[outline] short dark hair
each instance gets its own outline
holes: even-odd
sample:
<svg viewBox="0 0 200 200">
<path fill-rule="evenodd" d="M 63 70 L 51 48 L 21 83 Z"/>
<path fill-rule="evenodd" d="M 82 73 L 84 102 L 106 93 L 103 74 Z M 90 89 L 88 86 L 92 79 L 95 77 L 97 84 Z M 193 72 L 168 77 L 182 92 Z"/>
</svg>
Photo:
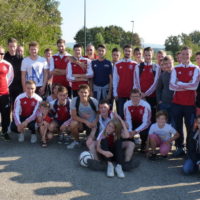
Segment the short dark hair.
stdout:
<svg viewBox="0 0 200 200">
<path fill-rule="evenodd" d="M 58 89 L 58 94 L 60 92 L 64 93 L 68 93 L 68 91 L 66 87 L 62 86 L 61 85 Z"/>
<path fill-rule="evenodd" d="M 17 40 L 14 38 L 9 38 L 7 42 L 8 44 L 11 43 L 17 43 Z"/>
<path fill-rule="evenodd" d="M 90 88 L 88 84 L 81 84 L 79 87 L 78 91 L 81 91 L 79 90 L 84 89 L 85 91 L 85 89 L 89 91 L 90 91 Z"/>
<path fill-rule="evenodd" d="M 61 43 L 64 43 L 65 45 L 65 40 L 63 39 L 58 39 L 57 41 L 57 45 Z"/>
<path fill-rule="evenodd" d="M 78 48 L 82 48 L 84 47 L 80 44 L 75 44 L 73 48 L 73 49 Z"/>
<path fill-rule="evenodd" d="M 39 46 L 38 42 L 34 41 L 33 41 L 29 43 L 29 48 L 32 47 L 39 47 Z"/>
<path fill-rule="evenodd" d="M 150 47 L 146 47 L 144 50 L 145 53 L 146 51 L 149 52 L 154 52 L 152 48 Z"/>
<path fill-rule="evenodd" d="M 137 48 L 134 48 L 133 52 L 134 54 L 139 51 L 143 51 L 143 49 L 139 47 L 135 47 Z"/>
<path fill-rule="evenodd" d="M 113 48 L 112 51 L 112 53 L 116 52 L 120 52 L 121 51 L 117 48 Z"/>
<path fill-rule="evenodd" d="M 188 50 L 192 53 L 192 49 L 189 47 L 187 46 L 183 46 L 185 47 L 182 47 L 181 51 Z"/>
<path fill-rule="evenodd" d="M 103 99 L 103 101 L 102 99 L 99 103 L 99 105 L 104 104 L 106 104 L 110 106 L 110 104 L 108 100 Z"/>
<path fill-rule="evenodd" d="M 131 90 L 131 94 L 140 94 L 141 96 L 141 92 L 140 89 L 136 88 L 135 88 Z"/>
<path fill-rule="evenodd" d="M 157 112 L 156 115 L 156 119 L 160 117 L 161 116 L 165 116 L 166 120 L 168 119 L 168 114 L 165 110 L 161 110 Z"/>
<path fill-rule="evenodd" d="M 103 44 L 99 44 L 97 48 L 97 49 L 100 48 L 106 49 L 106 46 Z"/>
<path fill-rule="evenodd" d="M 125 45 L 123 48 L 123 50 L 127 48 L 131 48 L 132 49 L 131 45 Z"/>
<path fill-rule="evenodd" d="M 200 55 L 200 51 L 196 52 L 195 56 L 196 56 Z"/>
<path fill-rule="evenodd" d="M 44 51 L 44 53 L 51 51 L 53 50 L 50 48 L 46 48 Z"/>
</svg>

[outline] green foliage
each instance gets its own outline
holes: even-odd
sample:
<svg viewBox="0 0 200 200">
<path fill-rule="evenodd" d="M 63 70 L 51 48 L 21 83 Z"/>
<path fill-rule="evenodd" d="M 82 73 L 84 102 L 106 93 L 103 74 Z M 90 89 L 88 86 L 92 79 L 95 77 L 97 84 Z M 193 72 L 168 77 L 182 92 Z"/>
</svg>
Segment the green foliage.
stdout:
<svg viewBox="0 0 200 200">
<path fill-rule="evenodd" d="M 182 33 L 181 35 L 176 36 L 172 36 L 168 37 L 165 41 L 165 49 L 173 54 L 174 57 L 175 55 L 183 46 L 187 46 L 191 48 L 192 49 L 194 54 L 193 55 L 200 49 L 200 31 L 194 31 L 189 34 Z M 192 60 L 194 60 L 194 56 L 192 58 Z"/>
<path fill-rule="evenodd" d="M 0 16 L 0 44 L 6 45 L 7 40 L 9 37 L 13 37 L 17 39 L 19 43 L 24 45 L 28 43 L 33 40 L 39 42 L 40 45 L 44 45 L 48 42 L 50 46 L 55 43 L 55 42 L 61 35 L 61 22 L 62 20 L 61 15 L 58 9 L 58 1 L 54 0 L 0 0 L 0 11 L 1 9 Z"/>
<path fill-rule="evenodd" d="M 131 32 L 125 32 L 121 27 L 112 25 L 104 28 L 102 27 L 94 27 L 86 30 L 86 36 L 87 44 L 91 43 L 95 45 L 96 48 L 100 42 L 102 43 L 120 45 L 118 46 L 122 47 L 127 44 L 131 44 L 135 46 L 141 46 L 141 43 L 139 35 L 136 33 L 132 34 Z M 82 27 L 76 34 L 74 38 L 77 43 L 85 44 L 84 43 L 84 30 Z"/>
</svg>

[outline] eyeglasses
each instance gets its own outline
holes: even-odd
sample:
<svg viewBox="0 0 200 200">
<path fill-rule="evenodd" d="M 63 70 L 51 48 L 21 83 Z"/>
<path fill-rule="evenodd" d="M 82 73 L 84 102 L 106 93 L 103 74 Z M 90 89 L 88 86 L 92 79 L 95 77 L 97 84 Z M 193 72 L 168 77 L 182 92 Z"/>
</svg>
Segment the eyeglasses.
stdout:
<svg viewBox="0 0 200 200">
<path fill-rule="evenodd" d="M 1 56 L 5 55 L 5 53 L 0 53 Z"/>
</svg>

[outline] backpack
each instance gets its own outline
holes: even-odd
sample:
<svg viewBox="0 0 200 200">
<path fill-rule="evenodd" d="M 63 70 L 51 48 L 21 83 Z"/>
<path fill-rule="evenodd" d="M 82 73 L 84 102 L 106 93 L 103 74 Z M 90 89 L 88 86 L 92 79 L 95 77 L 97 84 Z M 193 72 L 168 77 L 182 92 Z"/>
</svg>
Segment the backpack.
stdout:
<svg viewBox="0 0 200 200">
<path fill-rule="evenodd" d="M 140 77 L 142 73 L 145 65 L 143 61 L 141 64 L 140 62 L 139 69 L 139 75 Z M 152 70 L 153 72 L 154 77 L 155 77 L 156 71 Z M 154 64 L 153 65 L 154 67 Z"/>
<path fill-rule="evenodd" d="M 97 113 L 96 107 L 91 97 L 89 97 L 89 104 L 94 112 Z M 77 97 L 75 105 L 77 113 L 78 116 L 78 114 L 80 103 L 80 97 Z"/>
</svg>

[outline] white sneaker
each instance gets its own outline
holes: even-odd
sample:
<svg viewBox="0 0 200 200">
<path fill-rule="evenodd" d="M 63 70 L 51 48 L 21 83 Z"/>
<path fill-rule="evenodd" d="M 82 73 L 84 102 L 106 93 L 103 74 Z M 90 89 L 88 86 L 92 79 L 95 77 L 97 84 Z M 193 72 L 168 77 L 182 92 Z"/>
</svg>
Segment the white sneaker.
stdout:
<svg viewBox="0 0 200 200">
<path fill-rule="evenodd" d="M 115 166 L 115 171 L 118 177 L 120 178 L 124 178 L 125 176 L 124 171 L 123 173 L 122 166 L 119 164 L 117 164 L 116 168 Z"/>
<path fill-rule="evenodd" d="M 18 142 L 24 142 L 24 134 L 22 133 L 21 132 L 18 136 Z"/>
<path fill-rule="evenodd" d="M 114 177 L 114 167 L 112 163 L 108 163 L 107 168 L 107 176 L 110 177 Z"/>
<path fill-rule="evenodd" d="M 37 142 L 37 138 L 36 134 L 31 134 L 31 140 L 30 141 L 32 144 Z"/>
<path fill-rule="evenodd" d="M 67 149 L 74 149 L 76 145 L 77 147 L 79 144 L 79 142 L 77 141 L 73 141 L 72 143 L 67 146 Z"/>
</svg>

